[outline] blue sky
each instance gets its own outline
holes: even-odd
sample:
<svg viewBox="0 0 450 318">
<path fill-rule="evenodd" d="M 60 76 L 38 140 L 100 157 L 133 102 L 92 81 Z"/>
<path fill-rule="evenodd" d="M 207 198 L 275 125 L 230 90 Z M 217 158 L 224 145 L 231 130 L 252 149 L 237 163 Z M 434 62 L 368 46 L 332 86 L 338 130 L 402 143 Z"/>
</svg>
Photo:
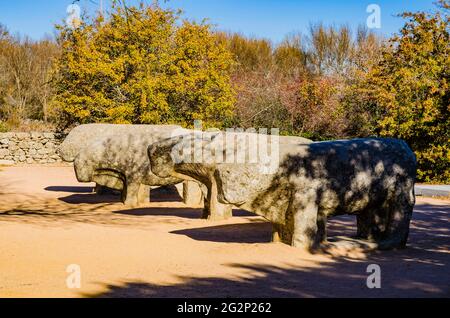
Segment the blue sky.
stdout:
<svg viewBox="0 0 450 318">
<path fill-rule="evenodd" d="M 222 30 L 239 32 L 246 35 L 269 38 L 275 42 L 280 41 L 287 34 L 298 31 L 306 31 L 310 23 L 315 23 L 321 21 L 327 24 L 348 24 L 354 28 L 359 24 L 365 24 L 368 16 L 366 9 L 369 4 L 378 4 L 381 9 L 381 28 L 378 32 L 388 35 L 398 31 L 403 24 L 402 19 L 394 16 L 406 10 L 414 11 L 421 10 L 431 11 L 434 7 L 433 0 L 319 0 L 170 0 L 165 6 L 183 9 L 185 18 L 194 19 L 200 21 L 205 18 Z M 18 32 L 36 39 L 42 38 L 46 34 L 53 34 L 54 24 L 60 22 L 65 18 L 67 6 L 74 0 L 0 0 L 0 23 L 5 24 L 13 34 Z M 80 6 L 91 12 L 96 9 L 100 0 L 80 0 Z M 138 0 L 127 0 L 130 4 L 138 2 Z M 106 6 L 112 0 L 103 0 Z"/>
</svg>

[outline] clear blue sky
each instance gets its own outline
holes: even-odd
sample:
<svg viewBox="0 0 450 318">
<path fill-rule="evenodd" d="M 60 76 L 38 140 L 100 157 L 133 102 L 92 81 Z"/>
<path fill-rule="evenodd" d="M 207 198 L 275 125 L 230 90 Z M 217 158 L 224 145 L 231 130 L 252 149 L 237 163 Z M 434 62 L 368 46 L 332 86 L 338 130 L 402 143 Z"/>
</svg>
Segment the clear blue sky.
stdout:
<svg viewBox="0 0 450 318">
<path fill-rule="evenodd" d="M 359 24 L 365 24 L 368 16 L 366 9 L 369 4 L 378 4 L 381 9 L 381 28 L 379 32 L 388 35 L 398 31 L 403 24 L 402 19 L 394 16 L 406 10 L 414 11 L 419 10 L 433 10 L 433 0 L 302 0 L 170 0 L 165 6 L 183 9 L 185 17 L 199 21 L 206 17 L 221 30 L 234 31 L 253 36 L 269 38 L 276 42 L 281 40 L 286 34 L 296 31 L 306 31 L 310 23 L 322 21 L 326 24 L 340 24 L 347 23 L 354 28 Z M 67 5 L 72 4 L 72 0 L 0 0 L 0 23 L 5 24 L 11 32 L 29 36 L 35 39 L 41 38 L 46 34 L 53 34 L 54 24 L 60 22 L 65 18 Z M 91 12 L 97 8 L 100 0 L 80 0 L 80 6 Z M 138 2 L 138 0 L 127 0 L 129 4 Z M 102 0 L 107 4 L 112 0 Z"/>
</svg>

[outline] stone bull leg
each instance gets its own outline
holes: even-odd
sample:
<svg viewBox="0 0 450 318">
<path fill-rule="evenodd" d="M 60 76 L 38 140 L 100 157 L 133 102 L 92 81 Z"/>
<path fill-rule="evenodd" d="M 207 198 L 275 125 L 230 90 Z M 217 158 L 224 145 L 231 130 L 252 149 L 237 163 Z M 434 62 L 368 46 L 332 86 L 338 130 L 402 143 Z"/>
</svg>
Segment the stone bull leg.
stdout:
<svg viewBox="0 0 450 318">
<path fill-rule="evenodd" d="M 274 224 L 276 223 L 272 224 L 272 242 L 277 243 L 283 243 L 290 244 L 292 240 L 292 235 L 285 224 Z"/>
<path fill-rule="evenodd" d="M 327 235 L 326 226 L 327 218 L 325 214 L 319 213 L 318 212 L 316 220 L 317 220 L 316 225 L 317 230 L 313 227 L 308 230 L 311 236 L 307 241 L 306 247 L 299 243 L 300 247 L 304 248 L 309 249 L 309 245 L 316 247 L 322 244 L 327 242 Z M 278 242 L 296 246 L 293 242 L 294 226 L 293 220 L 291 214 L 290 219 L 287 219 L 287 224 L 272 224 L 272 242 L 277 243 Z M 303 230 L 301 228 L 297 228 L 297 234 L 300 234 L 300 240 L 302 240 L 303 234 L 299 233 Z M 314 217 L 312 217 L 311 223 L 314 222 Z M 301 222 L 301 219 L 298 219 L 298 222 Z"/>
<path fill-rule="evenodd" d="M 204 195 L 202 190 L 200 186 L 197 182 L 189 181 L 184 181 L 184 182 L 176 184 L 175 187 L 178 193 L 183 200 L 183 203 L 190 206 L 199 206 L 203 205 L 204 201 Z"/>
<path fill-rule="evenodd" d="M 326 214 L 319 210 L 319 212 L 317 218 L 317 227 L 318 231 L 316 236 L 317 240 L 315 243 L 316 246 L 320 246 L 322 244 L 327 243 L 327 218 Z"/>
<path fill-rule="evenodd" d="M 409 234 L 409 227 L 412 216 L 414 203 L 410 202 L 415 200 L 412 193 L 412 195 L 401 195 L 396 198 L 396 202 L 392 204 L 389 210 L 389 217 L 385 233 L 381 238 L 377 240 L 379 250 L 401 249 L 405 249 Z"/>
<path fill-rule="evenodd" d="M 392 199 L 389 203 L 377 208 L 374 208 L 369 211 L 365 211 L 357 215 L 357 238 L 366 240 L 377 243 L 378 249 L 382 250 L 397 249 L 405 248 L 409 232 L 409 226 L 413 211 L 414 204 L 410 202 L 405 196 L 400 194 L 399 196 Z"/>
<path fill-rule="evenodd" d="M 200 186 L 199 183 L 191 181 L 185 181 L 182 188 L 183 192 L 183 199 L 185 204 L 192 206 L 204 205 L 203 211 L 202 218 L 208 220 L 215 221 L 224 220 L 232 217 L 232 205 L 220 203 L 217 196 L 212 196 L 212 192 L 204 185 Z M 217 192 L 217 186 L 215 188 L 216 190 L 212 190 Z"/>
<path fill-rule="evenodd" d="M 231 217 L 232 217 L 232 206 L 228 204 L 223 204 L 215 200 L 211 200 L 214 202 L 208 201 L 206 198 L 204 201 L 204 207 L 202 217 L 204 219 L 214 221 L 218 221 L 225 220 Z M 211 208 L 212 205 L 212 210 Z"/>
<path fill-rule="evenodd" d="M 134 182 L 129 182 L 124 188 L 122 192 L 122 200 L 126 206 L 133 207 L 138 207 L 146 204 L 150 202 L 150 186 Z"/>
<path fill-rule="evenodd" d="M 272 235 L 273 242 L 281 242 L 310 252 L 318 248 L 321 244 L 326 242 L 326 224 L 327 218 L 325 213 L 321 212 L 315 200 L 315 194 L 314 191 L 305 196 L 303 193 L 298 193 L 294 194 L 287 211 L 286 210 L 285 223 L 283 224 L 273 224 Z"/>
<path fill-rule="evenodd" d="M 198 183 L 191 181 L 186 181 L 184 182 L 183 183 L 183 202 L 187 205 L 191 206 L 195 206 L 202 205 L 204 200 L 203 193 Z"/>
<path fill-rule="evenodd" d="M 311 251 L 318 247 L 318 243 L 320 240 L 319 235 L 320 237 L 318 226 L 318 214 L 319 208 L 315 199 L 315 193 L 306 196 L 307 200 L 303 194 L 295 193 L 293 198 L 291 207 L 292 211 L 292 225 L 289 224 L 293 229 L 291 246 L 309 251 Z"/>
<path fill-rule="evenodd" d="M 227 219 L 232 217 L 232 205 L 220 203 L 218 199 L 218 194 L 217 181 L 216 183 L 213 177 L 210 185 L 208 185 L 208 193 L 205 199 L 205 205 L 202 218 L 207 219 L 213 221 L 218 221 Z"/>
<path fill-rule="evenodd" d="M 182 185 L 181 184 L 177 185 L 177 189 L 180 194 L 183 198 L 183 202 L 187 205 L 192 206 L 199 206 L 203 205 L 203 211 L 202 218 L 205 219 L 215 221 L 223 220 L 232 217 L 232 206 L 228 204 L 224 204 L 218 201 L 217 197 L 211 196 L 211 192 L 208 187 L 205 186 L 193 181 L 184 181 Z M 217 186 L 216 190 L 212 190 L 217 192 Z"/>
</svg>

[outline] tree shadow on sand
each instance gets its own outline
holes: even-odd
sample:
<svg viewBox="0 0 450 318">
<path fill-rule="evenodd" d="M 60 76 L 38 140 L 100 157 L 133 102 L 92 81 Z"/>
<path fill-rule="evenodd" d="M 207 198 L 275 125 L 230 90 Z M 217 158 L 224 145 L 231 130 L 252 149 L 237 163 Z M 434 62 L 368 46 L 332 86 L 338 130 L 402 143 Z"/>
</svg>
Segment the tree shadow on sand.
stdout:
<svg viewBox="0 0 450 318">
<path fill-rule="evenodd" d="M 77 203 L 79 204 L 68 203 L 56 198 L 47 199 L 37 196 L 32 196 L 28 195 L 21 197 L 21 201 L 15 202 L 9 202 L 0 208 L 0 222 L 13 222 L 43 226 L 58 226 L 61 224 L 81 223 L 98 225 L 128 227 L 130 226 L 138 228 L 147 226 L 138 216 L 131 213 L 117 213 L 113 212 L 124 212 L 125 207 L 120 201 L 114 202 L 99 202 L 95 197 L 88 203 Z M 186 224 L 187 219 L 179 217 L 163 218 L 155 221 L 170 224 Z M 85 196 L 100 197 L 94 194 L 87 194 Z M 198 213 L 200 216 L 201 212 L 199 209 Z M 163 211 L 164 208 L 157 208 Z"/>
<path fill-rule="evenodd" d="M 169 297 L 182 298 L 211 297 L 228 298 L 257 297 L 281 297 L 285 298 L 308 297 L 450 297 L 450 289 L 448 282 L 447 262 L 441 265 L 410 262 L 402 251 L 381 253 L 372 256 L 369 260 L 357 261 L 340 258 L 319 267 L 301 267 L 290 265 L 279 267 L 261 264 L 224 264 L 240 274 L 230 278 L 220 277 L 177 277 L 182 283 L 170 285 L 160 285 L 136 281 L 123 281 L 116 284 L 102 284 L 106 291 L 96 294 L 84 294 L 85 297 L 96 297 L 109 298 L 130 297 L 141 298 L 146 297 L 165 298 Z M 380 289 L 369 289 L 366 284 L 368 275 L 367 266 L 374 263 L 380 265 L 382 285 Z M 435 258 L 442 258 L 437 253 L 429 252 L 426 257 Z"/>
<path fill-rule="evenodd" d="M 123 281 L 113 284 L 102 284 L 106 290 L 102 293 L 82 295 L 88 297 L 247 297 L 450 297 L 450 224 L 448 220 L 450 205 L 438 205 L 418 204 L 413 217 L 408 248 L 402 250 L 386 251 L 375 251 L 366 255 L 364 260 L 345 257 L 331 257 L 330 262 L 320 263 L 320 267 L 301 267 L 291 264 L 281 267 L 262 264 L 224 264 L 242 273 L 234 277 L 178 277 L 181 283 L 170 285 L 159 285 L 141 281 Z M 265 243 L 270 233 L 270 223 L 256 221 L 249 224 L 240 224 L 205 227 L 171 232 L 175 234 L 186 235 L 196 240 L 203 241 L 238 243 Z M 330 236 L 355 233 L 356 229 L 354 218 L 349 216 L 338 217 L 329 221 Z M 369 275 L 366 267 L 371 264 L 378 264 L 381 269 L 381 289 L 369 289 L 365 283 Z M 296 249 L 292 248 L 292 253 L 298 253 Z"/>
</svg>

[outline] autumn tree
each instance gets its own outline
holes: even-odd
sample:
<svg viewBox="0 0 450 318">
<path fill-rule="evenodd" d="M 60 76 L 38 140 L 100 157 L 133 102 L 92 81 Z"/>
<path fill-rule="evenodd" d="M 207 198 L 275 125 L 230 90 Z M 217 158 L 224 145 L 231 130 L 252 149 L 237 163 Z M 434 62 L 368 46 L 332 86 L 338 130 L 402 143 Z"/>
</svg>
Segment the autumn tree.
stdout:
<svg viewBox="0 0 450 318">
<path fill-rule="evenodd" d="M 217 39 L 230 51 L 235 62 L 234 69 L 235 72 L 269 72 L 274 61 L 273 56 L 273 45 L 269 40 L 265 39 L 252 38 L 244 36 L 238 33 L 217 32 L 216 35 Z"/>
<path fill-rule="evenodd" d="M 29 119 L 47 121 L 50 115 L 48 106 L 53 96 L 53 87 L 51 83 L 51 76 L 53 65 L 53 61 L 57 55 L 59 50 L 55 43 L 49 39 L 34 41 L 26 37 L 22 37 L 18 35 L 14 36 L 10 35 L 6 28 L 0 25 L 0 119 L 6 121 L 11 129 L 20 126 L 23 121 Z"/>
<path fill-rule="evenodd" d="M 308 53 L 306 52 L 305 45 L 303 42 L 303 38 L 301 33 L 293 33 L 285 37 L 285 38 L 275 49 L 273 53 L 274 58 L 274 62 L 276 66 L 277 70 L 283 74 L 293 77 L 300 77 L 310 70 L 306 69 L 308 68 Z"/>
<path fill-rule="evenodd" d="M 179 12 L 163 9 L 156 3 L 152 5 L 141 4 L 137 7 L 127 7 L 115 0 L 110 14 L 106 17 L 98 16 L 93 19 L 83 18 L 82 24 L 73 30 L 67 26 L 60 26 L 59 42 L 62 48 L 62 54 L 57 63 L 57 73 L 55 80 L 57 92 L 56 107 L 62 110 L 62 116 L 65 123 L 77 122 L 81 123 L 98 122 L 148 124 L 176 123 L 186 126 L 192 125 L 195 119 L 203 120 L 207 126 L 224 127 L 233 116 L 234 94 L 230 82 L 230 71 L 233 61 L 231 55 L 211 31 L 209 24 L 184 21 L 180 22 Z"/>
<path fill-rule="evenodd" d="M 361 86 L 372 66 L 379 60 L 381 39 L 373 33 L 362 27 L 353 32 L 346 26 L 327 26 L 317 24 L 311 26 L 309 34 L 291 33 L 280 43 L 274 46 L 269 40 L 244 37 L 237 34 L 220 34 L 221 38 L 225 37 L 227 45 L 237 62 L 233 72 L 233 81 L 238 95 L 236 109 L 236 114 L 240 125 L 246 127 L 277 127 L 285 134 L 300 135 L 317 140 L 373 135 L 375 122 L 371 112 L 357 88 Z"/>
<path fill-rule="evenodd" d="M 450 28 L 448 10 L 450 6 L 449 0 L 439 0 L 440 9 L 433 13 L 420 12 L 414 13 L 408 12 L 401 15 L 408 20 L 400 33 L 392 38 L 388 47 L 384 50 L 381 61 L 369 75 L 369 87 L 380 117 L 379 122 L 379 131 L 381 135 L 404 139 L 411 145 L 417 156 L 419 166 L 418 175 L 419 181 L 450 182 Z"/>
</svg>

